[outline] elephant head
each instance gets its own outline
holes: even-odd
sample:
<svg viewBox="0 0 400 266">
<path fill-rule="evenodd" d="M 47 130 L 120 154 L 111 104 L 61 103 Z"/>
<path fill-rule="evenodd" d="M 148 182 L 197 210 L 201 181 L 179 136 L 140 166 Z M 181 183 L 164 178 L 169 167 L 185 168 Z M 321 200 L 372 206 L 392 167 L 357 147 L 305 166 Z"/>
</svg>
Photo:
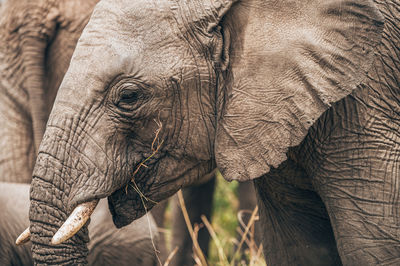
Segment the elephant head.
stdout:
<svg viewBox="0 0 400 266">
<path fill-rule="evenodd" d="M 39 151 L 32 182 L 30 215 L 34 257 L 37 263 L 84 263 L 86 254 L 87 231 L 86 226 L 64 244 L 52 247 L 49 241 L 74 208 L 81 204 L 93 207 L 98 199 L 107 197 L 115 225 L 121 227 L 141 216 L 156 203 L 197 180 L 217 165 L 226 179 L 243 181 L 257 178 L 283 162 L 287 148 L 296 145 L 303 139 L 312 123 L 334 102 L 348 95 L 364 77 L 371 64 L 375 46 L 379 43 L 382 27 L 382 16 L 370 0 L 291 1 L 231 0 L 191 1 L 102 0 L 97 5 L 78 43 L 69 68 L 59 89 Z"/>
</svg>

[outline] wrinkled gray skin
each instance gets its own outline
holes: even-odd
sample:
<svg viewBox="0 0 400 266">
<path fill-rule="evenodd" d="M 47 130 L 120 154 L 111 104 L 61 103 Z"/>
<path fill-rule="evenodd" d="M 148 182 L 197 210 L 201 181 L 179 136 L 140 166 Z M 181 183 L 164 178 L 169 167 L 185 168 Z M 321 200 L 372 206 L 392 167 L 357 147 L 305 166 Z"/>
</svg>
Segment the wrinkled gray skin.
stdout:
<svg viewBox="0 0 400 266">
<path fill-rule="evenodd" d="M 88 259 L 89 265 L 111 265 L 116 263 L 119 265 L 158 265 L 154 252 L 151 239 L 150 230 L 153 232 L 154 242 L 158 237 L 156 224 L 150 215 L 149 220 L 144 216 L 130 225 L 119 230 L 115 230 L 111 217 L 106 207 L 108 203 L 103 199 L 99 204 L 99 208 L 95 210 L 92 217 L 92 221 L 89 226 L 90 232 L 89 254 Z M 20 232 L 29 226 L 29 221 L 28 217 L 29 209 L 29 185 L 25 184 L 0 182 L 0 208 L 2 211 L 0 218 L 0 265 L 33 265 L 30 243 L 20 246 L 15 246 L 15 239 L 19 236 Z"/>
<path fill-rule="evenodd" d="M 171 195 L 181 188 L 192 184 L 217 166 L 226 179 L 243 181 L 255 179 L 264 236 L 264 251 L 268 265 L 373 265 L 381 263 L 396 265 L 400 263 L 398 170 L 399 166 L 399 60 L 398 55 L 400 7 L 397 1 L 340 0 L 318 1 L 263 1 L 259 0 L 227 1 L 156 1 L 101 0 L 97 6 L 77 45 L 69 68 L 60 87 L 39 152 L 32 183 L 30 216 L 34 259 L 37 264 L 82 264 L 86 262 L 88 233 L 85 227 L 77 235 L 60 246 L 54 247 L 48 245 L 51 238 L 77 204 L 107 196 L 114 223 L 120 228 L 145 214 L 140 196 L 129 182 L 133 181 L 141 192 L 152 201 L 146 202 L 148 208 Z M 146 158 L 146 167 L 139 167 Z"/>
<path fill-rule="evenodd" d="M 81 1 L 83 0 L 63 1 L 39 0 L 5 1 L 0 9 L 0 125 L 0 171 L 3 181 L 23 183 L 30 183 L 38 146 L 43 135 L 46 122 L 52 107 L 57 90 L 68 67 L 70 60 L 78 39 L 94 7 L 98 0 Z"/>
<path fill-rule="evenodd" d="M 1 181 L 25 183 L 30 183 L 33 164 L 36 158 L 36 139 L 41 139 L 44 131 L 44 125 L 50 112 L 56 93 L 69 64 L 70 58 L 83 28 L 86 24 L 93 8 L 99 0 L 83 1 L 79 0 L 69 1 L 62 1 L 37 0 L 33 1 L 10 1 L 3 7 L 4 11 L 0 10 L 1 15 L 0 40 L 0 55 L 1 59 L 0 72 L 0 122 L 1 126 L 0 131 L 0 173 L 2 173 Z M 212 195 L 200 203 L 188 204 L 193 222 L 201 223 L 200 215 L 204 214 L 210 219 L 211 211 Z M 174 245 L 191 240 L 186 227 L 174 226 Z M 206 230 L 200 230 L 200 245 L 206 254 L 208 249 L 209 235 Z M 162 238 L 160 242 L 161 257 L 165 260 L 169 253 L 165 248 Z M 187 254 L 181 249 L 174 259 L 181 261 Z M 199 202 L 199 200 L 193 199 L 190 193 L 185 193 L 186 202 Z M 163 219 L 163 212 L 156 222 L 162 227 Z M 178 212 L 178 218 L 174 223 L 183 224 Z M 198 194 L 209 193 L 199 188 Z M 192 259 L 189 253 L 189 259 L 183 264 L 188 264 Z M 205 214 L 203 210 L 210 210 Z M 38 110 L 38 106 L 44 108 Z"/>
</svg>

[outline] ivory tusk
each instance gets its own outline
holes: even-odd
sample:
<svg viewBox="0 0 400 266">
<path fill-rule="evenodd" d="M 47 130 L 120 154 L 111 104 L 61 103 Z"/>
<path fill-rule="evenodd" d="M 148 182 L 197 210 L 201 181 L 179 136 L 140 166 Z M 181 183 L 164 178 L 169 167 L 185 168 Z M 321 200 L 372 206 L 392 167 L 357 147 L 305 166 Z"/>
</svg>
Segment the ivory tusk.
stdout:
<svg viewBox="0 0 400 266">
<path fill-rule="evenodd" d="M 85 224 L 90 217 L 93 212 L 99 201 L 100 200 L 95 200 L 83 203 L 78 205 L 60 228 L 53 237 L 50 244 L 56 245 L 60 244 L 75 235 Z"/>
<path fill-rule="evenodd" d="M 15 244 L 18 245 L 22 245 L 30 241 L 30 236 L 31 236 L 30 232 L 29 227 L 25 229 L 16 240 Z"/>
</svg>

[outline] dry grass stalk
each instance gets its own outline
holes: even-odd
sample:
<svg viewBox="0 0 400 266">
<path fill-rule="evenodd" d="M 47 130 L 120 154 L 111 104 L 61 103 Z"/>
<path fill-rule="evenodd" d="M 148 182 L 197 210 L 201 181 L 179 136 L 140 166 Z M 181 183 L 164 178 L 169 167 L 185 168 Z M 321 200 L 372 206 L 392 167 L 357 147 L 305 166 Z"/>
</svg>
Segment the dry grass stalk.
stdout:
<svg viewBox="0 0 400 266">
<path fill-rule="evenodd" d="M 254 239 L 250 238 L 247 236 L 245 236 L 245 242 L 248 247 L 249 247 L 250 255 L 251 257 L 253 253 L 254 255 L 254 248 L 255 244 Z M 241 239 L 244 235 L 244 231 L 240 230 L 242 229 L 238 227 L 236 230 L 240 237 Z M 235 242 L 236 246 L 239 246 L 239 242 L 237 241 Z"/>
<path fill-rule="evenodd" d="M 251 259 L 249 265 L 250 266 L 254 266 L 258 264 L 256 263 L 266 265 L 265 261 L 263 261 L 261 257 L 263 248 L 263 246 L 261 243 L 260 245 L 255 256 L 253 255 L 252 254 Z"/>
<path fill-rule="evenodd" d="M 125 189 L 127 194 L 128 185 L 130 185 L 138 194 L 140 198 L 146 214 L 148 224 L 150 233 L 150 236 L 153 248 L 154 251 L 159 264 L 161 266 L 163 265 L 158 255 L 160 252 L 156 247 L 154 240 L 154 237 L 151 228 L 151 224 L 150 220 L 148 216 L 148 210 L 145 201 L 147 202 L 149 201 L 155 204 L 157 204 L 158 203 L 154 201 L 149 198 L 146 197 L 140 190 L 136 183 L 134 178 L 138 171 L 143 167 L 147 168 L 146 162 L 152 158 L 160 149 L 163 143 L 163 141 L 159 142 L 159 134 L 162 128 L 162 124 L 160 121 L 154 120 L 156 123 L 158 127 L 156 131 L 155 132 L 155 136 L 154 138 L 151 146 L 152 154 L 148 157 L 142 162 L 140 163 L 134 172 L 131 179 L 131 184 L 128 184 Z M 157 141 L 157 146 L 155 149 L 154 146 Z"/>
<path fill-rule="evenodd" d="M 196 265 L 202 265 L 201 259 L 200 258 L 197 254 L 196 249 L 195 251 L 195 247 L 193 244 L 192 248 L 193 252 L 193 258 L 196 263 Z M 199 234 L 200 226 L 196 223 L 195 222 L 193 229 L 193 236 L 197 241 L 198 239 L 198 232 Z"/>
<path fill-rule="evenodd" d="M 195 262 L 202 266 L 204 266 L 208 265 L 204 255 L 200 247 L 194 232 L 185 204 L 183 197 L 182 191 L 180 189 L 177 194 L 178 194 L 178 198 L 180 205 L 185 221 L 187 227 L 193 242 L 194 254 L 199 258 L 199 262 Z"/>
<path fill-rule="evenodd" d="M 218 252 L 219 260 L 224 264 L 229 264 L 228 260 L 225 255 L 223 248 L 220 241 L 215 232 L 212 226 L 209 222 L 207 218 L 203 215 L 202 214 L 201 218 L 204 224 L 208 230 L 217 248 Z"/>
<path fill-rule="evenodd" d="M 172 260 L 175 255 L 179 249 L 177 246 L 176 246 L 174 250 L 170 253 L 165 262 L 163 266 L 168 266 L 169 264 Z"/>
<path fill-rule="evenodd" d="M 151 240 L 154 252 L 158 261 L 159 265 L 162 266 L 162 264 L 161 260 L 158 255 L 160 252 L 157 248 L 155 244 L 153 233 L 151 229 L 151 224 L 150 219 L 148 215 L 148 210 L 146 204 L 145 206 L 144 198 L 140 196 L 141 201 L 143 206 L 145 210 L 147 221 L 149 229 L 150 235 Z"/>
<path fill-rule="evenodd" d="M 249 247 L 250 255 L 251 258 L 256 255 L 258 251 L 257 246 L 255 240 L 255 226 L 256 225 L 252 224 L 248 233 L 245 237 L 245 242 L 248 247 Z M 243 216 L 247 213 L 250 214 L 253 212 L 249 210 L 240 210 L 238 213 L 238 220 L 240 225 L 237 229 L 237 231 L 242 238 L 244 235 L 244 231 L 240 228 L 246 228 L 247 226 L 243 220 Z M 259 216 L 255 216 L 254 222 L 258 221 L 259 220 Z"/>
<path fill-rule="evenodd" d="M 235 262 L 235 259 L 239 253 L 242 247 L 247 235 L 248 234 L 250 229 L 254 224 L 256 220 L 256 218 L 258 211 L 258 206 L 256 206 L 246 227 L 238 247 L 235 253 L 234 254 L 231 262 L 230 265 L 233 266 Z"/>
<path fill-rule="evenodd" d="M 142 167 L 148 168 L 148 167 L 145 163 L 148 161 L 158 153 L 163 143 L 163 139 L 160 143 L 159 139 L 159 135 L 161 131 L 162 127 L 162 123 L 158 120 L 154 120 L 158 127 L 156 131 L 155 132 L 155 136 L 152 142 L 151 146 L 152 154 L 139 164 L 138 166 L 133 173 L 133 175 L 131 179 L 131 183 L 133 184 L 132 188 L 143 198 L 147 201 L 149 201 L 155 204 L 157 204 L 158 203 L 148 198 L 141 192 L 136 183 L 134 179 L 135 176 L 139 171 Z M 157 141 L 157 147 L 155 148 L 154 146 Z M 126 188 L 126 194 L 127 192 L 127 186 Z"/>
<path fill-rule="evenodd" d="M 241 233 L 241 239 L 230 263 L 225 253 L 221 242 L 216 232 L 208 220 L 204 215 L 201 218 L 205 226 L 209 232 L 217 248 L 218 256 L 218 260 L 217 265 L 229 266 L 234 265 L 244 265 L 245 261 L 240 261 L 241 256 L 238 256 L 240 251 L 243 247 L 245 241 L 250 249 L 250 257 L 249 266 L 257 266 L 266 265 L 266 264 L 262 256 L 262 243 L 258 248 L 254 238 L 254 224 L 258 219 L 257 213 L 258 211 L 258 207 L 256 207 L 253 212 L 247 225 L 244 225 L 245 231 Z M 193 259 L 195 260 L 196 264 L 202 266 L 208 264 L 200 248 L 197 240 L 199 228 L 199 225 L 195 224 L 193 229 L 190 221 L 181 191 L 178 192 L 178 197 L 186 224 L 193 241 L 193 252 L 194 250 Z"/>
</svg>

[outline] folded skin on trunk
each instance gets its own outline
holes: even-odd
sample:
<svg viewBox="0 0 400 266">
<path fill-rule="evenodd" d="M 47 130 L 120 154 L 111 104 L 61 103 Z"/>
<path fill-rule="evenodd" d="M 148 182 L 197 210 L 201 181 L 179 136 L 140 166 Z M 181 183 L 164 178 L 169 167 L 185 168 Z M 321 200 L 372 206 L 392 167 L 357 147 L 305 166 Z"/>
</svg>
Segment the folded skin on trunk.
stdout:
<svg viewBox="0 0 400 266">
<path fill-rule="evenodd" d="M 62 198 L 65 198 L 64 193 L 60 193 L 60 198 L 55 198 L 51 200 L 54 203 L 59 202 L 56 206 L 44 202 L 39 198 L 44 198 L 48 192 L 43 188 L 49 188 L 49 183 L 36 177 L 32 183 L 32 187 L 35 191 L 35 193 L 31 193 L 31 206 L 30 217 L 31 223 L 30 227 L 31 233 L 31 239 L 33 243 L 32 248 L 33 259 L 37 265 L 57 264 L 58 265 L 83 265 L 87 263 L 86 259 L 88 254 L 87 243 L 89 240 L 87 226 L 86 224 L 74 237 L 60 245 L 56 246 L 51 245 L 51 239 L 68 215 L 65 211 L 61 211 L 64 209 Z M 43 213 L 51 213 L 51 216 L 44 216 Z"/>
<path fill-rule="evenodd" d="M 79 105 L 84 107 L 83 113 L 87 113 L 92 106 L 81 102 L 80 95 L 76 94 L 76 98 L 69 96 L 67 101 L 63 101 L 63 97 L 57 97 L 55 106 L 49 120 L 40 148 L 33 174 L 33 179 L 31 187 L 30 227 L 34 262 L 38 264 L 77 265 L 85 264 L 88 254 L 87 243 L 89 242 L 87 224 L 73 237 L 59 245 L 52 245 L 51 241 L 54 235 L 67 219 L 76 206 L 82 203 L 108 196 L 104 189 L 110 191 L 106 182 L 99 184 L 101 178 L 107 170 L 110 164 L 101 148 L 104 144 L 99 136 L 95 133 L 94 124 L 99 123 L 103 125 L 101 118 L 89 116 L 85 121 L 80 115 L 72 115 Z M 71 94 L 71 89 L 60 87 L 61 94 Z M 86 137 L 90 134 L 91 138 Z"/>
<path fill-rule="evenodd" d="M 71 210 L 63 203 L 67 202 L 71 184 L 64 181 L 69 171 L 65 171 L 66 167 L 62 165 L 62 160 L 69 154 L 60 151 L 67 149 L 64 147 L 53 147 L 61 152 L 51 155 L 43 153 L 39 153 L 36 165 L 35 164 L 33 179 L 31 186 L 30 225 L 33 259 L 37 265 L 55 264 L 60 265 L 83 265 L 87 263 L 86 259 L 88 254 L 87 243 L 89 240 L 87 226 L 86 224 L 75 236 L 61 244 L 56 246 L 51 244 L 51 240 L 56 232 L 68 217 Z M 51 172 L 45 169 L 50 167 L 53 169 L 60 169 Z M 52 191 L 51 195 L 48 191 Z"/>
</svg>

